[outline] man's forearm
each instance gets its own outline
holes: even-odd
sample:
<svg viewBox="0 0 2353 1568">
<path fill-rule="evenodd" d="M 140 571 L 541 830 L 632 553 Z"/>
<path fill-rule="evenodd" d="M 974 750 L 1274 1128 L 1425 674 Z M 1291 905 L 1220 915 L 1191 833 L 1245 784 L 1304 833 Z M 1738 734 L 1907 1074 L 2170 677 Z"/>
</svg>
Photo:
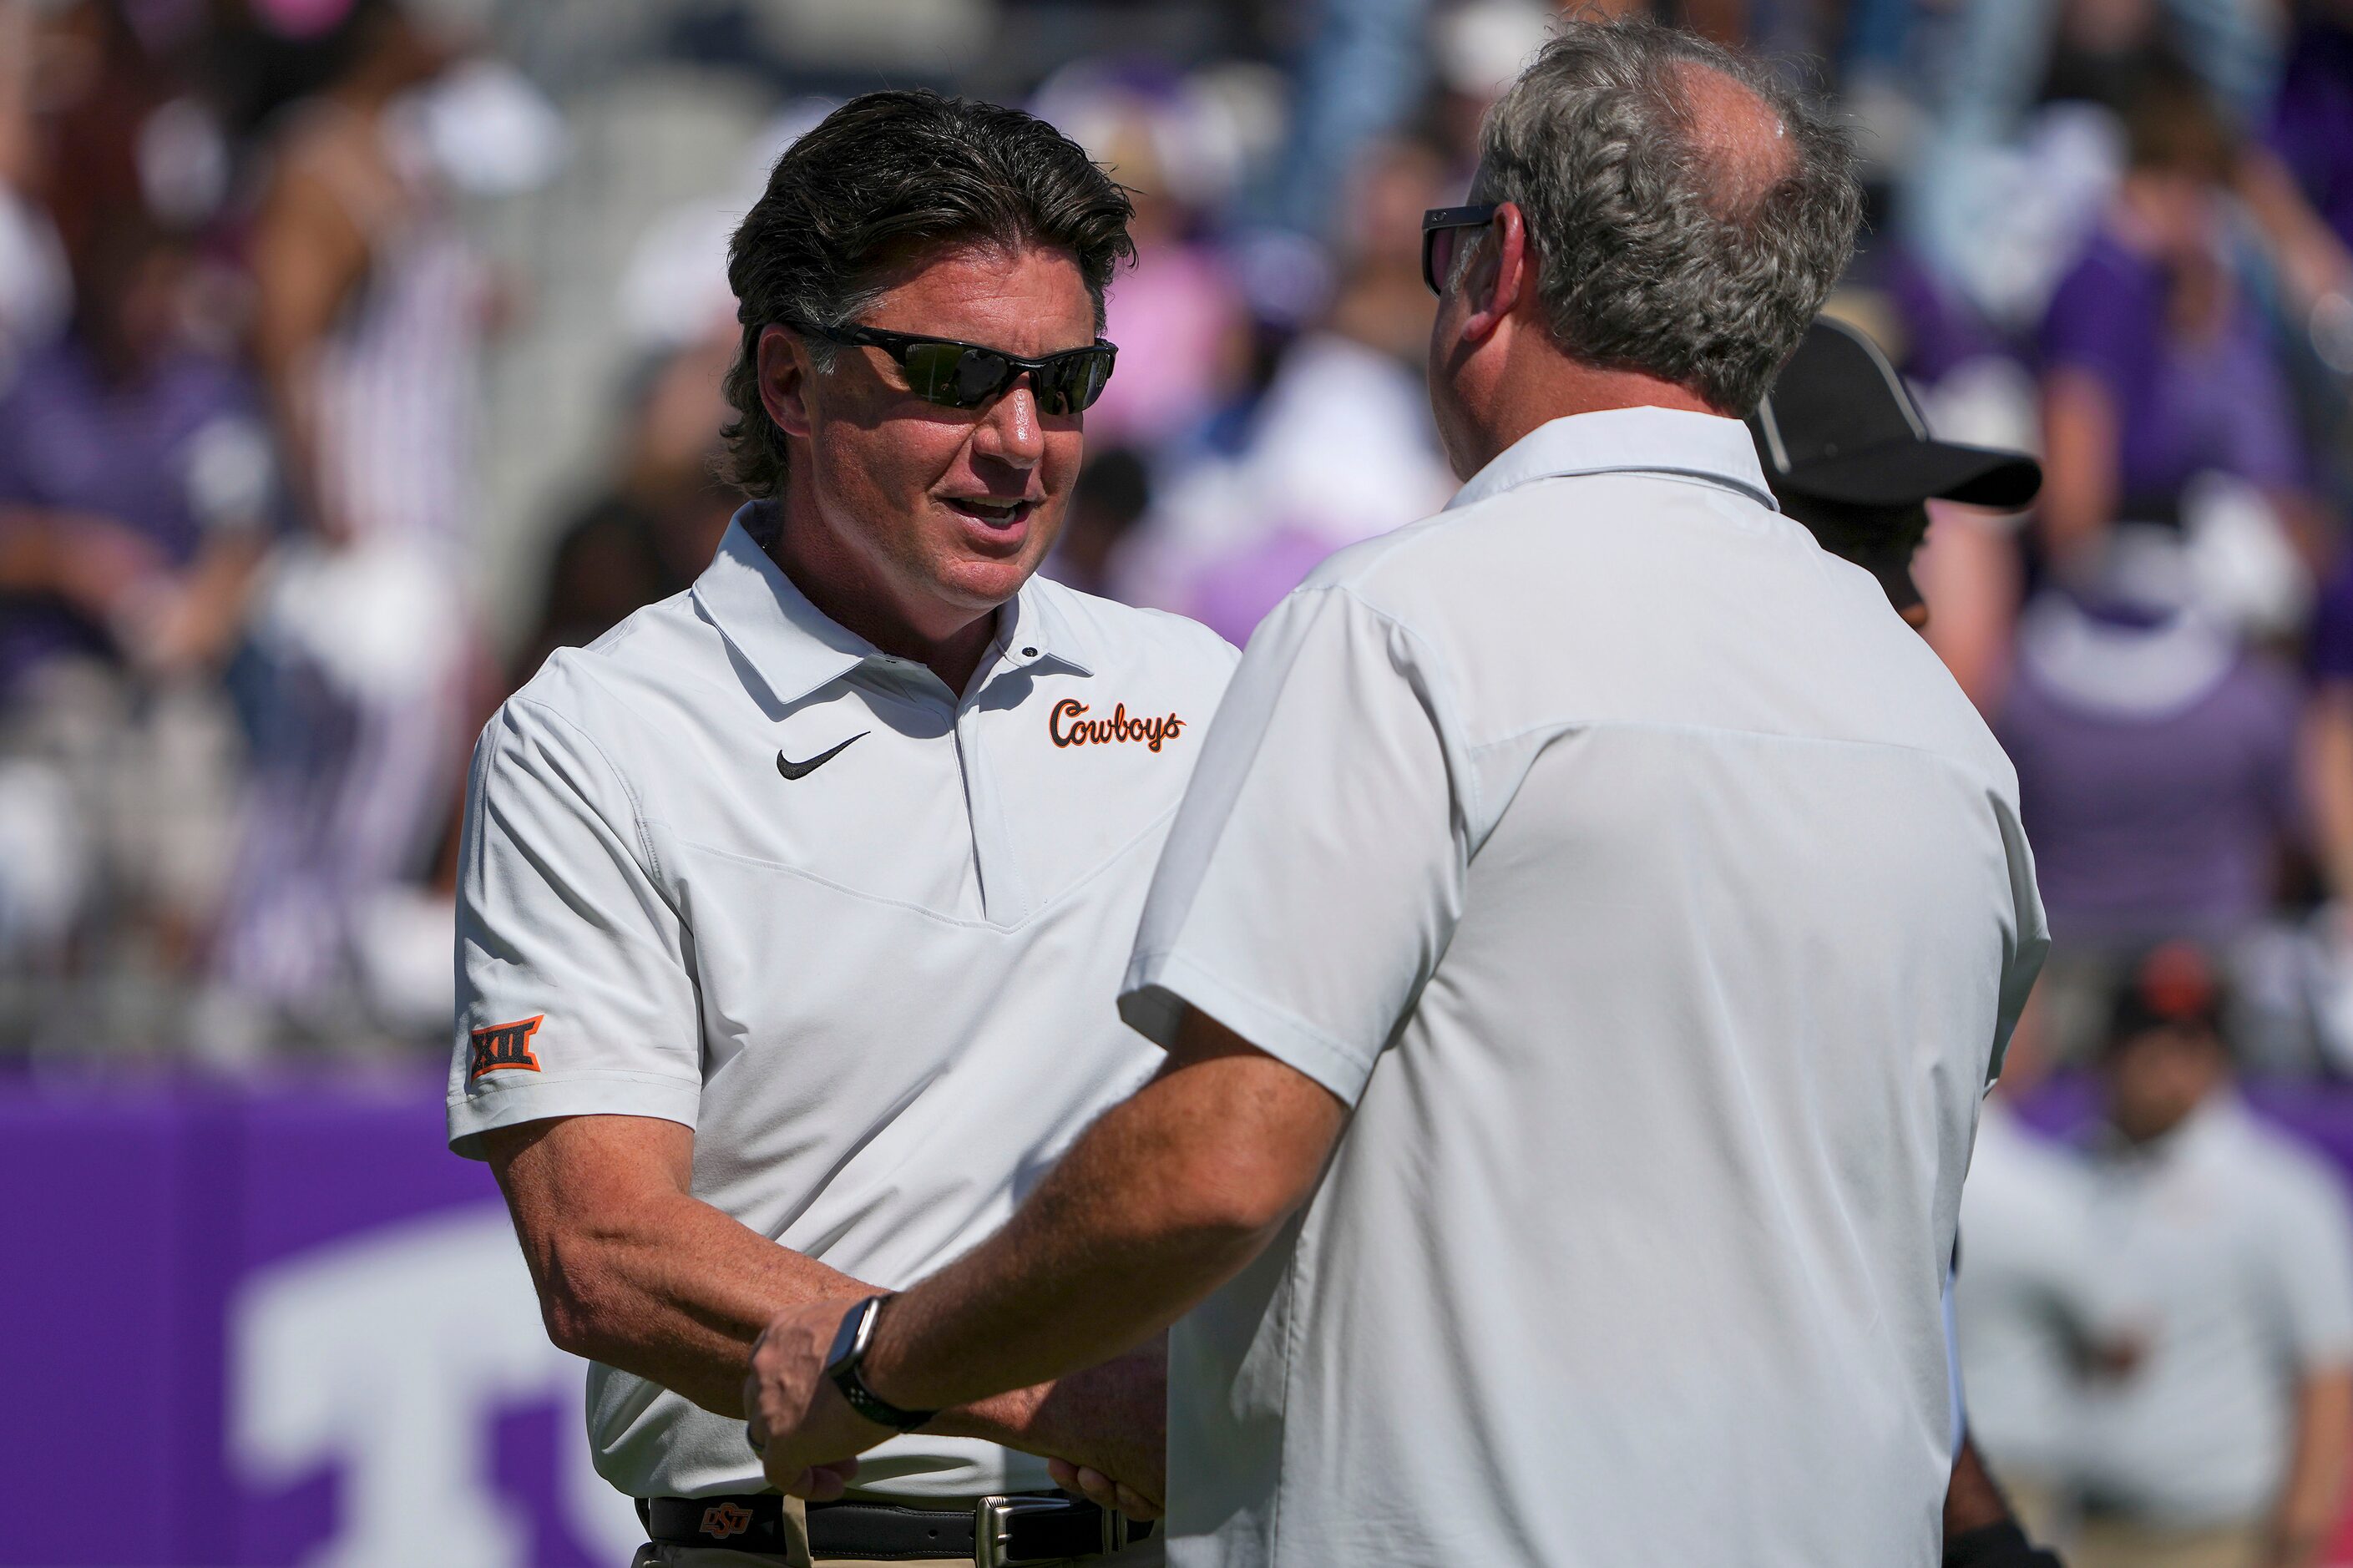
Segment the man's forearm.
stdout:
<svg viewBox="0 0 2353 1568">
<path fill-rule="evenodd" d="M 870 1381 L 885 1398 L 920 1408 L 974 1399 L 1046 1380 L 1115 1355 L 1164 1329 L 1253 1258 L 1311 1189 L 1345 1115 L 1339 1102 L 1290 1069 L 1226 1037 L 1235 1049 L 1174 1067 L 1092 1126 L 1002 1232 L 955 1264 L 910 1290 L 885 1313 L 868 1361 Z"/>
<path fill-rule="evenodd" d="M 2344 1475 L 2353 1447 L 2353 1371 L 2336 1370 L 2306 1375 L 2299 1387 L 2296 1403 L 2297 1420 L 2288 1479 L 2273 1520 L 2269 1568 L 2305 1568 L 2316 1562 L 2338 1517 Z"/>
<path fill-rule="evenodd" d="M 629 1134 L 622 1119 L 584 1119 L 563 1131 L 573 1150 L 523 1128 L 510 1135 L 515 1146 L 500 1173 L 553 1337 L 563 1348 L 662 1384 L 718 1415 L 742 1416 L 742 1389 L 751 1345 L 776 1313 L 800 1303 L 876 1293 L 878 1288 L 777 1243 L 684 1191 L 596 1190 L 601 1173 L 628 1166 L 598 1156 L 596 1142 Z M 1015 1441 L 1038 1399 L 1035 1390 L 996 1400 L 982 1409 L 945 1412 L 934 1430 L 1001 1441 Z"/>
<path fill-rule="evenodd" d="M 670 1388 L 715 1414 L 741 1418 L 743 1383 L 752 1343 L 776 1312 L 801 1302 L 878 1294 L 881 1289 L 775 1243 L 701 1201 L 683 1197 L 652 1216 L 646 1240 L 607 1251 L 607 1278 L 591 1342 L 566 1348 Z M 945 1407 L 926 1430 L 1023 1447 L 1060 1455 L 1067 1446 L 1035 1430 L 1049 1388 L 1018 1386 Z M 1083 1418 L 1083 1410 L 1065 1410 L 1076 1398 L 1075 1389 L 1050 1411 L 1056 1431 Z"/>
<path fill-rule="evenodd" d="M 997 1236 L 898 1298 L 882 1314 L 865 1355 L 863 1380 L 875 1394 L 905 1409 L 940 1408 L 1043 1384 L 1107 1361 L 1163 1329 L 1253 1258 L 1312 1193 L 1345 1120 L 1345 1103 L 1318 1083 L 1196 1014 L 1188 1015 L 1164 1072 L 1092 1127 Z M 841 1462 L 889 1437 L 889 1428 L 861 1415 L 823 1373 L 840 1319 L 830 1301 L 779 1311 L 751 1355 L 744 1398 L 770 1482 L 791 1496 L 838 1497 L 846 1479 Z M 1074 1463 L 1076 1485 L 1099 1501 L 1156 1510 L 1160 1489 L 1159 1400 L 1149 1410 L 1149 1447 L 1130 1444 L 1096 1457 L 1054 1446 L 1050 1432 L 1023 1446 Z M 1148 1355 L 1126 1358 L 1085 1377 L 1132 1396 L 1145 1387 L 1159 1395 L 1159 1363 Z M 1039 1416 L 1047 1426 L 1064 1390 L 1058 1386 Z M 1145 1377 L 1119 1373 L 1143 1364 Z"/>
<path fill-rule="evenodd" d="M 775 1312 L 799 1302 L 872 1292 L 865 1283 L 770 1240 L 695 1198 L 681 1195 L 638 1210 L 629 1231 L 564 1238 L 543 1247 L 542 1292 L 554 1334 L 563 1348 L 668 1386 L 718 1415 L 741 1415 L 741 1384 L 751 1344 Z"/>
<path fill-rule="evenodd" d="M 1008 1231 L 892 1303 L 869 1357 L 870 1380 L 894 1401 L 923 1408 L 986 1397 L 1000 1390 L 1044 1381 L 1115 1354 L 1162 1330 L 1248 1261 L 1260 1245 L 1258 1237 L 1209 1226 L 1165 1229 L 1120 1221 L 1103 1211 L 1133 1207 L 1145 1167 L 1119 1159 L 1117 1130 L 1078 1145 Z"/>
</svg>

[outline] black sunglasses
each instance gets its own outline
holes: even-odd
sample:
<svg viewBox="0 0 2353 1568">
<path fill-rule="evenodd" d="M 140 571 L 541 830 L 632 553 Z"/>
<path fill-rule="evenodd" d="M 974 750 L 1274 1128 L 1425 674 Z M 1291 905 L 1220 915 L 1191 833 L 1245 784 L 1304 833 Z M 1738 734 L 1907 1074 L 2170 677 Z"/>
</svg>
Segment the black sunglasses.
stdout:
<svg viewBox="0 0 2353 1568">
<path fill-rule="evenodd" d="M 959 341 L 892 331 L 851 324 L 835 330 L 786 321 L 787 329 L 839 344 L 876 347 L 891 356 L 902 369 L 914 395 L 934 405 L 962 409 L 976 408 L 1005 394 L 1024 374 L 1029 374 L 1041 412 L 1054 416 L 1086 410 L 1099 398 L 1113 372 L 1116 346 L 1100 339 L 1092 345 L 1032 360 Z"/>
<path fill-rule="evenodd" d="M 1443 280 L 1451 271 L 1458 231 L 1482 227 L 1491 222 L 1500 204 L 1475 205 L 1426 210 L 1422 222 L 1421 259 L 1423 279 L 1433 294 L 1443 294 Z"/>
</svg>

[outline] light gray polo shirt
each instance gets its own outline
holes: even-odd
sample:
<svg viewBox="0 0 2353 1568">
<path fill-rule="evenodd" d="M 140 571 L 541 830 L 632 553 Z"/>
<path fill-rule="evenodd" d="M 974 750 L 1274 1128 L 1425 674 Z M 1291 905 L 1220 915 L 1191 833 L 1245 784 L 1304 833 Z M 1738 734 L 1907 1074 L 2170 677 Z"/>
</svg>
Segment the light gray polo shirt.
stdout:
<svg viewBox="0 0 2353 1568">
<path fill-rule="evenodd" d="M 1088 1121 L 1148 1078 L 1160 1055 L 1122 1025 L 1113 1002 L 1153 865 L 1236 656 L 1204 627 L 1034 580 L 998 615 L 998 636 L 960 696 L 923 666 L 887 657 L 818 613 L 752 541 L 741 513 L 693 589 L 641 611 L 588 648 L 560 652 L 492 719 L 475 752 L 463 845 L 459 922 L 459 1019 L 448 1098 L 452 1146 L 474 1154 L 482 1131 L 553 1116 L 617 1113 L 668 1119 L 694 1128 L 693 1194 L 785 1246 L 886 1288 L 908 1286 L 987 1237 Z M 765 1489 L 742 1426 L 637 1376 L 597 1365 L 590 1373 L 590 1427 L 601 1473 L 630 1494 L 689 1496 Z M 958 1497 L 1050 1485 L 1042 1462 L 976 1442 L 914 1435 L 866 1457 L 860 1487 L 889 1497 Z"/>
<path fill-rule="evenodd" d="M 1981 1112 L 1961 1210 L 1959 1270 L 1953 1293 L 1969 1431 L 1998 1476 L 2051 1485 L 2071 1483 L 2082 1452 L 2083 1382 L 2080 1365 L 2085 1350 L 2134 1337 L 2144 1323 L 2106 1233 L 2093 1218 L 2093 1176 L 2081 1154 L 2031 1133 L 1996 1097 Z"/>
<path fill-rule="evenodd" d="M 1312 1204 L 1260 1260 L 1180 1323 L 1171 1343 L 1171 1562 L 1188 1567 L 1352 1563 L 1931 1568 L 1952 1454 L 1940 1296 L 1979 1098 L 2046 946 L 2010 767 L 1968 700 L 1875 584 L 1777 512 L 1740 422 L 1638 408 L 1567 417 L 1536 429 L 1472 479 L 1443 515 L 1335 556 L 1258 630 L 1213 729 L 1148 900 L 1122 1010 L 1163 1043 L 1188 1003 L 1329 1088 L 1356 1110 Z"/>
<path fill-rule="evenodd" d="M 2287 1476 L 2297 1379 L 2313 1371 L 2353 1368 L 2353 1230 L 2340 1178 L 2311 1153 L 2254 1120 L 2234 1095 L 2221 1094 L 2165 1138 L 2137 1150 L 2119 1142 L 2103 1150 L 2093 1215 L 2121 1259 L 2125 1280 L 2148 1310 L 2148 1349 L 2129 1376 L 2091 1391 L 2084 1438 L 2084 1484 L 2095 1499 L 2150 1521 L 2192 1528 L 2257 1521 L 2267 1514 Z"/>
</svg>

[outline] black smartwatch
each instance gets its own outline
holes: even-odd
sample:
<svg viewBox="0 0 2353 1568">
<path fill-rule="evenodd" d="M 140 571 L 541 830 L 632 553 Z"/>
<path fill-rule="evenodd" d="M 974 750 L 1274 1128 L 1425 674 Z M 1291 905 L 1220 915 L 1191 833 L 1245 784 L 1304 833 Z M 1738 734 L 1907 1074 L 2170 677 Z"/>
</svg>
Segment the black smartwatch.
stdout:
<svg viewBox="0 0 2353 1568">
<path fill-rule="evenodd" d="M 868 1420 L 902 1432 L 926 1425 L 939 1414 L 936 1410 L 917 1411 L 903 1409 L 880 1398 L 865 1384 L 861 1369 L 881 1308 L 890 1297 L 881 1294 L 860 1302 L 845 1315 L 838 1331 L 824 1372 L 857 1413 Z"/>
</svg>

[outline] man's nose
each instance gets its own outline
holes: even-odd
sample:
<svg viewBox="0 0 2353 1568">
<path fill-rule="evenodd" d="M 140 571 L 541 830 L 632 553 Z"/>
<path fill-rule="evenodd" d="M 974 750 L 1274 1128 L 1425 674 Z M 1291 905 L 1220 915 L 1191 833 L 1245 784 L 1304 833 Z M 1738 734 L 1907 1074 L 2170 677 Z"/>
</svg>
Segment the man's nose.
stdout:
<svg viewBox="0 0 2353 1568">
<path fill-rule="evenodd" d="M 1033 468 L 1042 459 L 1044 445 L 1036 395 L 1026 374 L 985 412 L 974 432 L 973 444 L 976 455 L 991 458 L 1022 468 Z"/>
</svg>

